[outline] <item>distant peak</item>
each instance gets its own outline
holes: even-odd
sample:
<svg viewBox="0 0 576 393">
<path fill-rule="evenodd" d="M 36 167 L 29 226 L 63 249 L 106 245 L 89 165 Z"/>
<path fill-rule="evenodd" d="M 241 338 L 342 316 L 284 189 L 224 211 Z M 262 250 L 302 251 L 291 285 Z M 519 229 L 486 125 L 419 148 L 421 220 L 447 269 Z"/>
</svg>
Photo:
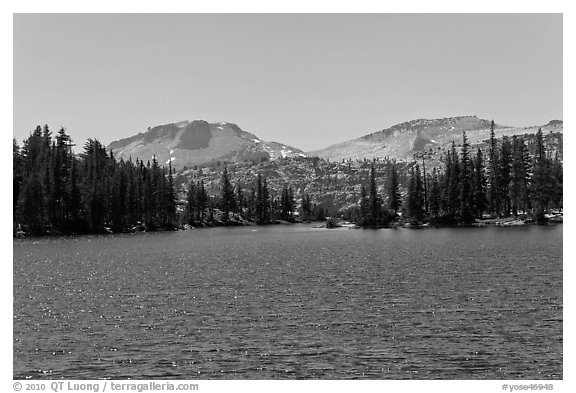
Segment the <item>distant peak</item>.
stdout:
<svg viewBox="0 0 576 393">
<path fill-rule="evenodd" d="M 562 126 L 563 124 L 563 120 L 551 120 L 545 125 L 550 126 Z"/>
</svg>

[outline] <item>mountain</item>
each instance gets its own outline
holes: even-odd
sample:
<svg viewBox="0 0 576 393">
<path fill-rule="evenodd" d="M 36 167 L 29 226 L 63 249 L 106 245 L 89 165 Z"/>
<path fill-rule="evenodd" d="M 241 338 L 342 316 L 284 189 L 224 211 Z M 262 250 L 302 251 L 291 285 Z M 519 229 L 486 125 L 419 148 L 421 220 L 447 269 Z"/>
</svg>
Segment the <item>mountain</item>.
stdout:
<svg viewBox="0 0 576 393">
<path fill-rule="evenodd" d="M 447 149 L 453 140 L 458 144 L 462 138 L 462 132 L 466 131 L 470 144 L 475 144 L 489 138 L 491 121 L 473 116 L 462 116 L 440 119 L 421 119 L 404 122 L 383 130 L 366 135 L 356 139 L 330 146 L 326 148 L 306 153 L 308 155 L 332 160 L 374 158 L 386 158 L 405 160 L 412 160 L 415 153 L 427 151 Z M 495 129 L 495 137 L 537 133 L 538 126 L 521 128 L 505 126 L 496 124 Z M 563 122 L 559 120 L 553 120 L 541 128 L 545 131 L 563 132 Z"/>
<path fill-rule="evenodd" d="M 108 150 L 112 150 L 117 158 L 149 160 L 156 156 L 160 164 L 167 164 L 170 159 L 175 169 L 228 162 L 258 162 L 287 157 L 318 157 L 332 160 L 386 158 L 411 161 L 415 153 L 428 152 L 437 155 L 449 147 L 453 140 L 459 145 L 462 138 L 462 131 L 466 131 L 469 143 L 473 145 L 481 144 L 489 138 L 491 121 L 473 116 L 461 116 L 441 119 L 419 119 L 406 122 L 345 142 L 322 149 L 305 153 L 301 150 L 281 143 L 264 141 L 252 133 L 244 131 L 234 123 L 209 123 L 203 120 L 185 121 L 153 127 L 142 133 L 113 142 L 108 146 Z M 497 124 L 495 128 L 496 137 L 529 134 L 535 134 L 540 126 L 526 127 L 511 127 Z M 563 132 L 563 120 L 552 120 L 542 127 L 544 132 Z"/>
<path fill-rule="evenodd" d="M 116 158 L 150 160 L 155 156 L 160 164 L 168 164 L 171 160 L 173 167 L 180 169 L 189 166 L 222 162 L 253 161 L 257 162 L 284 157 L 305 157 L 303 151 L 290 146 L 275 142 L 267 142 L 231 123 L 209 123 L 202 120 L 186 121 L 157 126 L 131 137 L 115 141 L 109 144 L 108 149 L 114 152 Z"/>
</svg>

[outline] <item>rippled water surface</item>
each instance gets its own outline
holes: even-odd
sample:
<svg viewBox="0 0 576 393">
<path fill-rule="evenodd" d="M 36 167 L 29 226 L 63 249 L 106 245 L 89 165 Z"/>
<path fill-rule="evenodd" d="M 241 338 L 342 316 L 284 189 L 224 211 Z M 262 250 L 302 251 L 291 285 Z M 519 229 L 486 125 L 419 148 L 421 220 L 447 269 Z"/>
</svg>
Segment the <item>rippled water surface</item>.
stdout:
<svg viewBox="0 0 576 393">
<path fill-rule="evenodd" d="M 276 379 L 292 378 L 451 379 L 562 379 L 562 226 L 544 227 L 442 229 L 326 230 L 304 225 L 272 227 L 223 228 L 177 232 L 14 241 L 14 378 L 61 378 Z"/>
</svg>

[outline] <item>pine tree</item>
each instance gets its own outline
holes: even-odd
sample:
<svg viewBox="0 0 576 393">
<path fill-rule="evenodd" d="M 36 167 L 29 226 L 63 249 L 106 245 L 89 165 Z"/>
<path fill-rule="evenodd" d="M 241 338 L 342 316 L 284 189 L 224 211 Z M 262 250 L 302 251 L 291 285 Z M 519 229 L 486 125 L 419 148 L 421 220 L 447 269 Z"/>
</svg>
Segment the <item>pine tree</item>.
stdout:
<svg viewBox="0 0 576 393">
<path fill-rule="evenodd" d="M 508 196 L 511 206 L 513 216 L 518 216 L 520 211 L 525 212 L 527 211 L 527 206 L 529 187 L 529 162 L 527 161 L 528 155 L 527 147 L 523 138 L 514 135 L 512 141 L 512 160 L 510 168 L 510 179 L 508 191 Z"/>
<path fill-rule="evenodd" d="M 363 226 L 368 226 L 370 225 L 369 214 L 369 203 L 365 186 L 363 184 L 361 189 L 360 206 L 360 225 Z"/>
<path fill-rule="evenodd" d="M 257 180 L 256 210 L 257 222 L 259 225 L 270 223 L 270 218 L 271 202 L 267 184 L 267 180 L 259 174 Z"/>
<path fill-rule="evenodd" d="M 302 197 L 301 207 L 302 221 L 306 221 L 310 220 L 312 212 L 312 204 L 310 198 L 308 194 L 304 193 Z"/>
<path fill-rule="evenodd" d="M 294 221 L 294 213 L 296 209 L 296 203 L 293 190 L 291 186 L 289 186 L 288 191 L 288 201 L 289 215 L 289 219 L 290 221 Z"/>
<path fill-rule="evenodd" d="M 23 173 L 22 163 L 23 159 L 20 152 L 20 148 L 17 143 L 15 138 L 13 141 L 13 221 L 16 226 L 17 220 L 17 206 L 21 188 L 23 177 Z"/>
<path fill-rule="evenodd" d="M 500 210 L 500 197 L 498 191 L 498 184 L 500 183 L 498 165 L 499 158 L 498 157 L 498 148 L 494 130 L 495 124 L 493 119 L 491 123 L 489 145 L 489 159 L 488 182 L 488 207 L 491 214 L 497 214 Z"/>
<path fill-rule="evenodd" d="M 471 176 L 471 169 L 469 153 L 469 146 L 465 130 L 463 132 L 463 139 L 460 157 L 460 210 L 459 214 L 461 223 L 471 223 L 474 219 L 472 212 Z"/>
<path fill-rule="evenodd" d="M 535 145 L 535 152 L 533 160 L 532 189 L 533 201 L 533 205 L 535 209 L 535 216 L 538 222 L 545 221 L 544 213 L 547 208 L 549 200 L 548 190 L 549 174 L 548 161 L 546 155 L 546 149 L 541 128 L 540 127 L 536 135 Z"/>
<path fill-rule="evenodd" d="M 70 213 L 69 229 L 73 231 L 78 231 L 82 229 L 82 225 L 80 217 L 82 216 L 82 197 L 80 185 L 79 172 L 78 167 L 77 160 L 73 159 L 71 162 L 70 176 L 69 193 L 68 205 Z"/>
<path fill-rule="evenodd" d="M 202 179 L 198 187 L 197 206 L 198 210 L 198 214 L 200 218 L 200 222 L 204 223 L 205 221 L 205 212 L 209 205 L 209 198 L 207 193 L 205 189 L 204 181 Z"/>
<path fill-rule="evenodd" d="M 369 225 L 375 227 L 381 225 L 382 211 L 382 202 L 377 192 L 377 189 L 375 175 L 375 169 L 372 165 L 370 172 L 369 204 Z"/>
<path fill-rule="evenodd" d="M 406 205 L 407 209 L 407 215 L 413 223 L 419 223 L 423 220 L 424 214 L 424 197 L 420 171 L 418 163 L 410 169 L 410 180 L 408 190 L 407 201 Z"/>
<path fill-rule="evenodd" d="M 257 178 L 256 197 L 256 202 L 255 206 L 256 220 L 257 224 L 264 224 L 264 212 L 263 214 L 264 209 L 263 192 L 262 182 L 262 178 L 260 174 L 259 173 Z"/>
<path fill-rule="evenodd" d="M 388 193 L 388 209 L 392 211 L 395 217 L 396 217 L 401 206 L 401 196 L 399 186 L 397 169 L 395 164 L 392 164 L 390 170 L 389 180 L 387 189 Z"/>
<path fill-rule="evenodd" d="M 176 193 L 174 187 L 174 181 L 172 173 L 172 168 L 171 161 L 169 161 L 168 175 L 165 193 L 165 204 L 167 220 L 166 224 L 171 228 L 173 228 L 176 221 Z"/>
<path fill-rule="evenodd" d="M 285 185 L 282 190 L 280 204 L 281 213 L 280 214 L 280 218 L 283 220 L 290 220 L 291 211 L 291 207 L 290 198 L 287 186 Z"/>
<path fill-rule="evenodd" d="M 257 202 L 256 189 L 252 186 L 250 193 L 249 198 L 247 202 L 248 211 L 247 212 L 247 218 L 253 221 L 257 221 Z"/>
<path fill-rule="evenodd" d="M 234 189 L 229 180 L 227 167 L 224 167 L 221 183 L 222 185 L 221 197 L 222 201 L 222 209 L 224 213 L 223 220 L 226 224 L 229 220 L 229 215 L 230 211 L 234 211 L 236 208 L 234 193 Z"/>
<path fill-rule="evenodd" d="M 195 185 L 193 180 L 191 180 L 188 186 L 186 197 L 186 214 L 187 218 L 186 220 L 189 225 L 194 226 L 199 219 L 198 214 L 198 193 Z"/>
<path fill-rule="evenodd" d="M 270 222 L 270 220 L 271 200 L 266 177 L 265 179 L 264 177 L 262 184 L 262 201 L 263 205 L 262 214 L 262 224 L 266 224 Z"/>
<path fill-rule="evenodd" d="M 559 156 L 559 152 L 557 149 L 555 153 L 554 159 L 551 164 L 551 177 L 553 184 L 551 199 L 551 201 L 556 208 L 562 210 L 563 208 L 563 165 L 561 160 Z"/>
<path fill-rule="evenodd" d="M 242 215 L 243 214 L 243 210 L 246 206 L 246 202 L 244 196 L 243 191 L 239 183 L 237 183 L 236 186 L 236 202 L 237 212 Z"/>
<path fill-rule="evenodd" d="M 19 209 L 19 215 L 29 231 L 35 234 L 42 233 L 45 226 L 45 219 L 42 200 L 43 196 L 42 184 L 39 176 L 37 173 L 31 172 L 23 183 L 23 185 L 18 205 Z"/>
<path fill-rule="evenodd" d="M 451 149 L 449 156 L 450 158 L 449 163 L 450 167 L 449 176 L 447 172 L 448 182 L 447 187 L 448 207 L 447 212 L 449 216 L 454 217 L 459 209 L 460 207 L 460 186 L 461 172 L 460 168 L 459 159 L 454 142 L 452 142 Z"/>
<path fill-rule="evenodd" d="M 510 174 L 511 164 L 512 146 L 508 137 L 504 136 L 503 138 L 499 156 L 498 175 L 498 193 L 500 201 L 500 214 L 505 217 L 510 216 L 511 205 L 509 195 L 509 187 L 511 178 Z"/>
<path fill-rule="evenodd" d="M 428 206 L 429 204 L 429 212 L 433 219 L 437 219 L 440 213 L 441 199 L 441 190 L 437 171 L 435 167 L 433 169 L 430 182 L 429 201 Z"/>
<path fill-rule="evenodd" d="M 484 172 L 484 166 L 482 150 L 478 147 L 476 156 L 473 165 L 473 174 L 472 193 L 473 207 L 474 213 L 478 218 L 482 218 L 482 215 L 487 206 L 486 193 L 486 180 Z"/>
</svg>

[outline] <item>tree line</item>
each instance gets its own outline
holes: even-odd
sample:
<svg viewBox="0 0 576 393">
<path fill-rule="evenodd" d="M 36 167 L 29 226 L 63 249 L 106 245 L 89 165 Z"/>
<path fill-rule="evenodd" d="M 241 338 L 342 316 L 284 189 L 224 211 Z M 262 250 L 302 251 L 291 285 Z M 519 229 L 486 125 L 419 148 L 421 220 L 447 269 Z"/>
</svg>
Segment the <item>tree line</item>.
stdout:
<svg viewBox="0 0 576 393">
<path fill-rule="evenodd" d="M 108 153 L 103 145 L 96 139 L 88 139 L 81 154 L 73 154 L 73 141 L 62 127 L 54 138 L 48 125 L 37 127 L 20 147 L 13 139 L 13 228 L 15 233 L 40 234 L 93 233 L 172 229 L 184 223 L 194 226 L 239 224 L 239 219 L 264 225 L 282 220 L 295 222 L 296 202 L 292 187 L 285 186 L 279 196 L 275 196 L 269 189 L 266 178 L 258 175 L 251 190 L 243 190 L 239 184 L 232 186 L 226 167 L 223 172 L 220 195 L 209 195 L 202 180 L 188 183 L 184 204 L 180 205 L 175 187 L 172 167 L 170 161 L 167 168 L 159 165 L 154 156 L 151 161 L 115 159 L 112 151 Z M 307 220 L 314 218 L 325 219 L 323 209 L 312 203 L 308 195 L 303 195 L 300 216 Z"/>
<path fill-rule="evenodd" d="M 259 174 L 244 189 L 240 183 L 232 184 L 228 167 L 224 167 L 217 194 L 209 195 L 202 179 L 188 182 L 181 202 L 177 195 L 171 163 L 163 168 L 154 157 L 151 161 L 116 159 L 97 139 L 88 139 L 81 154 L 73 154 L 73 141 L 62 127 L 54 138 L 47 125 L 35 129 L 20 148 L 14 139 L 13 158 L 13 216 L 14 230 L 33 234 L 52 233 L 89 233 L 171 229 L 187 224 L 191 226 L 224 225 L 238 225 L 247 221 L 261 225 L 284 221 L 325 220 L 328 213 L 323 205 L 312 202 L 314 197 L 304 192 L 297 197 L 289 183 L 277 191 L 270 189 L 266 178 Z M 372 165 L 366 183 L 361 186 L 359 201 L 355 207 L 343 213 L 343 217 L 365 227 L 382 227 L 398 221 L 439 224 L 467 224 L 484 217 L 529 216 L 543 222 L 547 210 L 553 208 L 562 209 L 562 161 L 557 150 L 546 145 L 541 128 L 534 138 L 528 140 L 522 136 L 495 138 L 493 121 L 486 151 L 479 148 L 472 152 L 464 131 L 459 151 L 454 142 L 442 160 L 443 166 L 426 172 L 426 162 L 414 163 L 399 173 L 399 165 L 390 161 L 386 166 L 385 183 L 378 189 L 376 170 Z"/>
<path fill-rule="evenodd" d="M 310 196 L 304 192 L 300 199 L 300 208 L 298 209 L 295 195 L 291 186 L 285 184 L 279 194 L 275 195 L 268 185 L 267 179 L 259 173 L 251 186 L 245 189 L 238 182 L 235 186 L 231 183 L 228 168 L 224 167 L 220 183 L 220 191 L 218 195 L 211 196 L 207 193 L 203 180 L 188 183 L 186 194 L 186 202 L 183 217 L 183 223 L 192 226 L 219 225 L 239 225 L 246 221 L 261 225 L 275 223 L 279 220 L 290 222 L 295 222 L 297 217 L 301 221 L 316 220 L 326 220 L 324 207 L 312 203 Z M 218 218 L 215 212 L 218 208 Z"/>
<path fill-rule="evenodd" d="M 176 215 L 176 197 L 171 166 L 167 169 L 159 165 L 155 158 L 151 162 L 115 160 L 112 152 L 107 153 L 104 146 L 96 139 L 90 139 L 85 143 L 83 152 L 77 155 L 72 152 L 73 142 L 62 127 L 54 139 L 48 125 L 42 127 L 38 126 L 23 143 L 22 147 L 13 141 L 13 219 L 14 231 L 36 234 L 51 233 L 96 233 L 108 231 L 119 232 L 137 228 L 159 229 L 173 228 L 177 222 Z"/>
<path fill-rule="evenodd" d="M 399 219 L 415 224 L 427 222 L 434 224 L 468 224 L 485 217 L 498 217 L 523 216 L 541 222 L 545 221 L 545 214 L 550 208 L 562 209 L 563 166 L 558 149 L 547 148 L 541 127 L 536 134 L 533 143 L 529 144 L 523 136 L 503 137 L 500 142 L 496 137 L 492 120 L 487 158 L 481 149 L 471 152 L 465 131 L 459 153 L 454 142 L 443 160 L 443 169 L 433 168 L 432 173 L 426 174 L 425 160 L 422 166 L 415 162 L 411 167 L 404 197 L 401 195 L 396 164 L 390 165 L 386 176 L 387 182 L 384 195 L 379 196 L 376 184 L 375 168 L 371 168 L 368 187 L 362 186 L 359 207 L 348 216 L 362 226 L 371 227 L 386 226 Z"/>
</svg>

